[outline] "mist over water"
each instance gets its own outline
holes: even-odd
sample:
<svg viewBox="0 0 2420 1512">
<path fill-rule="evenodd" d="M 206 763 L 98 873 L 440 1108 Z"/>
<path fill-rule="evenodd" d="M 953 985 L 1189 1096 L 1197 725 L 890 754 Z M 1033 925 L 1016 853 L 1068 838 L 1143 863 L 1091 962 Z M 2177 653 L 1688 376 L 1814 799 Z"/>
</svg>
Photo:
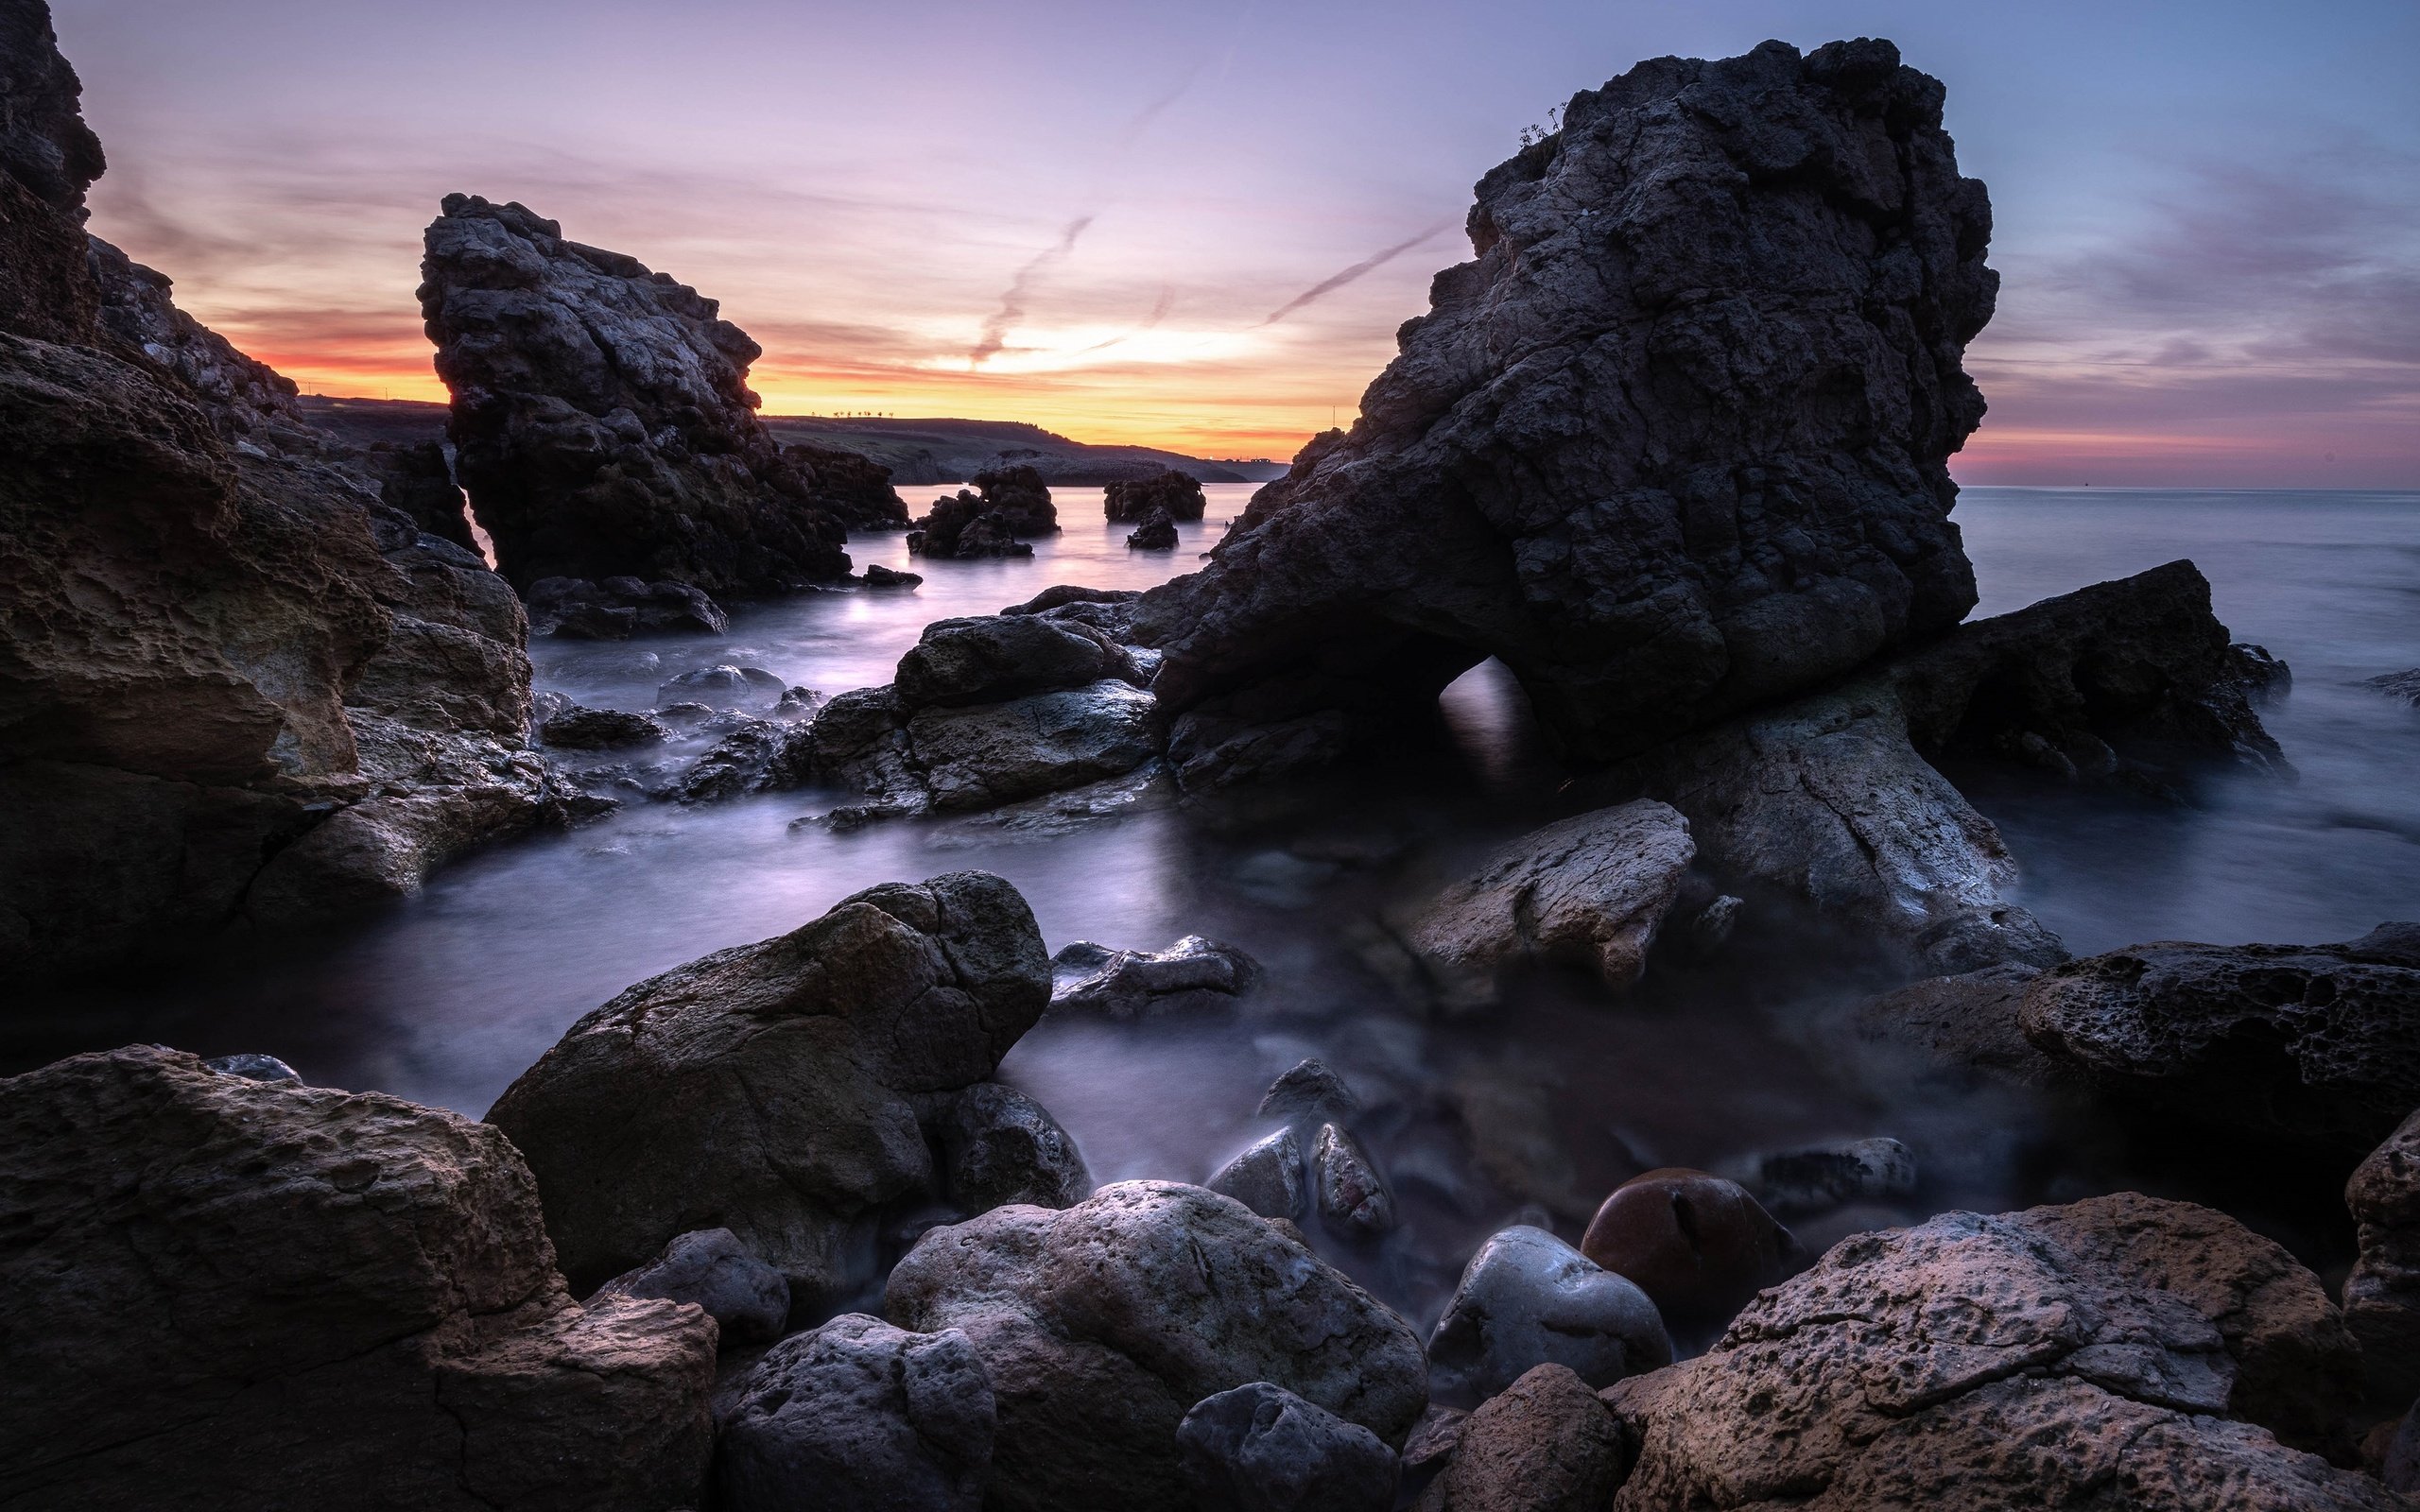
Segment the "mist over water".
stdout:
<svg viewBox="0 0 2420 1512">
<path fill-rule="evenodd" d="M 5 1047 L 9 1070 L 78 1050 L 151 1039 L 206 1054 L 267 1050 L 320 1084 L 382 1090 L 477 1115 L 578 1017 L 644 977 L 710 951 L 794 929 L 860 887 L 968 868 L 998 871 L 1025 892 L 1052 951 L 1078 939 L 1152 949 L 1193 932 L 1242 945 L 1270 968 L 1270 985 L 1243 1012 L 1115 1025 L 1047 1021 L 1011 1052 L 1001 1076 L 1039 1096 L 1075 1134 L 1097 1178 L 1201 1178 L 1265 1129 L 1253 1111 L 1270 1078 L 1308 1054 L 1338 1066 L 1370 1107 L 1365 1135 L 1407 1214 L 1406 1228 L 1374 1249 L 1315 1234 L 1320 1248 L 1416 1316 L 1430 1316 L 1478 1238 L 1523 1211 L 1572 1237 L 1609 1187 L 1652 1164 L 1710 1165 L 1804 1140 L 1889 1134 L 1910 1143 L 1925 1181 L 1913 1204 L 1803 1224 L 1813 1249 L 1844 1224 L 1911 1220 L 1950 1207 L 2003 1208 L 2143 1180 L 2020 1095 L 1938 1084 L 1914 1069 L 1868 1064 L 1837 1032 L 1841 1006 L 1894 983 L 1883 967 L 1778 914 L 1749 918 L 1730 958 L 1709 969 L 1658 968 L 1632 999 L 1609 1004 L 1590 981 L 1550 973 L 1512 984 L 1498 1005 L 1458 1018 L 1434 1015 L 1390 985 L 1377 924 L 1470 868 L 1491 847 L 1574 806 L 1532 738 L 1518 687 L 1490 662 L 1448 689 L 1434 742 L 1327 782 L 1316 800 L 1198 816 L 1167 809 L 1056 835 L 1015 833 L 981 816 L 881 823 L 841 835 L 790 822 L 838 799 L 796 792 L 695 808 L 642 802 L 578 832 L 503 844 L 448 870 L 415 902 L 326 938 L 268 946 L 242 942 L 133 988 L 55 994 Z M 2006 833 L 2025 871 L 2020 899 L 2082 954 L 2162 936 L 2233 941 L 2340 939 L 2420 909 L 2420 713 L 2351 683 L 2420 663 L 2420 494 L 1970 490 L 1958 507 L 1989 614 L 2187 555 L 2213 579 L 2221 618 L 2293 664 L 2292 698 L 2263 714 L 2302 775 L 2292 783 L 2228 778 L 2189 809 L 2066 791 L 2021 774 L 1953 772 Z M 929 620 L 994 611 L 1057 582 L 1139 589 L 1188 569 L 1249 499 L 1251 485 L 1210 485 L 1208 512 L 1174 555 L 1128 552 L 1094 490 L 1056 490 L 1063 530 L 1028 561 L 910 562 L 898 534 L 854 541 L 854 558 L 924 573 L 921 591 L 820 593 L 741 610 L 727 637 L 533 644 L 539 685 L 594 707 L 648 708 L 673 675 L 728 662 L 830 693 L 882 682 Z M 2289 1234 L 2325 1256 L 2328 1235 Z"/>
</svg>

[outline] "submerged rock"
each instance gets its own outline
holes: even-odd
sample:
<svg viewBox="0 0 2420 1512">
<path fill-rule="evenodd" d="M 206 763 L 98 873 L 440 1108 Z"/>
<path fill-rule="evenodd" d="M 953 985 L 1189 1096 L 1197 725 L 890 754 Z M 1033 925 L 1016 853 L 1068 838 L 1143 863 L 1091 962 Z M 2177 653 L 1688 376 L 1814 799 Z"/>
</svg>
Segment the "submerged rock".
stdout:
<svg viewBox="0 0 2420 1512">
<path fill-rule="evenodd" d="M 1657 1307 L 1635 1283 L 1602 1267 L 1543 1228 L 1516 1225 L 1495 1233 L 1470 1260 L 1429 1340 L 1432 1389 L 1439 1398 L 1478 1402 L 1503 1392 L 1534 1367 L 1550 1363 L 1569 1368 L 1592 1390 L 1672 1362 L 1673 1348 Z"/>
<path fill-rule="evenodd" d="M 1053 959 L 1052 1011 L 1094 1013 L 1120 1022 L 1132 1022 L 1157 1013 L 1230 1005 L 1258 984 L 1263 974 L 1258 963 L 1238 948 L 1189 935 L 1159 952 L 1115 950 L 1084 940 L 1063 947 Z"/>
<path fill-rule="evenodd" d="M 1154 508 L 1141 517 L 1136 529 L 1127 536 L 1126 544 L 1130 550 L 1174 551 L 1180 543 L 1180 537 L 1173 518 L 1163 508 Z"/>
<path fill-rule="evenodd" d="M 455 194 L 427 230 L 419 299 L 441 376 L 453 395 L 449 421 L 459 478 L 495 545 L 502 572 L 524 590 L 546 577 L 676 579 L 712 594 L 766 594 L 846 576 L 843 514 L 858 508 L 855 483 L 834 493 L 785 454 L 758 421 L 746 372 L 762 349 L 720 315 L 717 302 L 630 257 L 563 239 L 560 225 L 519 205 Z"/>
<path fill-rule="evenodd" d="M 1633 986 L 1644 969 L 1647 954 L 1696 852 L 1685 818 L 1664 803 L 1643 800 L 1572 817 L 1525 835 L 1493 854 L 1479 873 L 1448 890 L 1413 927 L 1413 944 L 1452 968 L 1493 967 L 1511 962 L 1569 959 L 1584 962 L 1616 991 Z"/>
<path fill-rule="evenodd" d="M 715 1327 L 693 1307 L 614 1297 L 577 1305 L 554 1268 L 530 1173 L 495 1128 L 393 1098 L 214 1074 L 193 1057 L 151 1046 L 66 1059 L 0 1084 L 0 1323 L 9 1365 L 0 1376 L 0 1498 L 30 1506 L 542 1508 L 655 1511 L 694 1499 L 706 1470 Z"/>
<path fill-rule="evenodd" d="M 910 1098 L 981 1083 L 1047 1003 L 1047 962 L 1031 914 L 1013 887 L 988 873 L 968 872 L 866 889 L 790 935 L 717 953 L 635 986 L 580 1021 L 502 1095 L 488 1116 L 529 1160 L 566 1275 L 590 1281 L 646 1262 L 678 1232 L 726 1226 L 757 1256 L 784 1272 L 800 1305 L 840 1295 L 870 1278 L 873 1225 L 884 1210 L 934 1194 L 936 1171 Z"/>
<path fill-rule="evenodd" d="M 806 1504 L 835 1512 L 977 1512 L 982 1505 L 996 1428 L 993 1386 L 966 1337 L 955 1330 L 911 1334 L 866 1314 L 846 1314 L 776 1344 L 750 1369 L 734 1400 L 718 1411 L 715 1473 L 717 1505 L 732 1512 L 782 1512 Z"/>
<path fill-rule="evenodd" d="M 2017 1017 L 2032 1045 L 2129 1102 L 2151 1098 L 2170 1114 L 2270 1140 L 2357 1156 L 2377 1143 L 2420 1101 L 2420 924 L 2385 924 L 2361 939 L 2328 945 L 2209 945 L 2167 941 L 2131 947 L 2047 971 L 2028 984 Z"/>
<path fill-rule="evenodd" d="M 1270 1383 L 1255 1382 L 1207 1397 L 1188 1410 L 1177 1431 L 1178 1450 L 1191 1505 L 1201 1512 L 1391 1512 L 1400 1469 L 1395 1452 L 1367 1428 L 1336 1416 Z"/>
<path fill-rule="evenodd" d="M 1744 1162 L 1738 1174 L 1741 1183 L 1769 1210 L 1784 1216 L 1818 1212 L 1847 1204 L 1904 1199 L 1914 1193 L 1917 1170 L 1911 1154 L 1899 1141 L 1886 1137 L 1863 1139 L 1767 1153 Z"/>
<path fill-rule="evenodd" d="M 1630 1467 L 1634 1452 L 1612 1413 L 1582 1378 L 1564 1366 L 1543 1363 L 1471 1413 L 1459 1426 L 1452 1456 L 1415 1505 L 1416 1512 L 1594 1512 L 1606 1506 Z"/>
<path fill-rule="evenodd" d="M 1147 477 L 1109 481 L 1104 488 L 1104 515 L 1109 523 L 1141 522 L 1156 510 L 1165 511 L 1172 521 L 1200 521 L 1203 516 L 1207 502 L 1200 481 L 1189 474 L 1173 469 L 1165 469 Z"/>
<path fill-rule="evenodd" d="M 1426 1404 L 1425 1357 L 1409 1326 L 1243 1206 L 1199 1188 L 1155 1181 L 1112 1184 L 1065 1212 L 1014 1206 L 927 1233 L 890 1275 L 884 1313 L 905 1329 L 963 1331 L 993 1382 L 999 1419 L 987 1505 L 1008 1512 L 1114 1512 L 1184 1504 L 1177 1432 L 1185 1412 L 1207 1396 L 1266 1381 L 1390 1442 L 1400 1440 Z"/>
<path fill-rule="evenodd" d="M 1973 576 L 1946 516 L 1956 491 L 1945 466 L 1984 410 L 1960 353 L 1991 315 L 1998 279 L 1983 263 L 1991 218 L 1982 184 L 1959 177 L 1936 80 L 1903 66 L 1890 43 L 1859 40 L 1804 55 L 1778 42 L 1725 61 L 1657 59 L 1568 102 L 1559 129 L 1485 175 L 1469 223 L 1475 258 L 1435 280 L 1431 309 L 1399 332 L 1400 353 L 1365 394 L 1353 430 L 1317 437 L 1236 522 L 1203 571 L 1147 593 L 1135 624 L 1169 659 L 1157 688 L 1174 711 L 1220 710 L 1267 726 L 1326 710 L 1375 720 L 1425 712 L 1452 679 L 1491 655 L 1513 671 L 1555 747 L 1583 761 L 1619 756 L 1734 711 L 1835 678 L 1885 648 L 1948 629 L 1975 601 Z"/>
<path fill-rule="evenodd" d="M 1951 1212 L 1914 1228 L 1846 1239 L 1808 1270 L 1754 1299 L 1705 1356 L 1615 1385 L 1604 1398 L 1639 1446 L 1635 1467 L 1611 1505 L 1627 1512 L 1702 1503 L 1738 1507 L 1779 1500 L 1811 1507 L 1946 1506 L 1984 1509 L 2083 1505 L 2115 1493 L 2130 1507 L 2192 1512 L 2216 1507 L 2394 1508 L 2379 1484 L 2279 1443 L 2236 1394 L 2249 1361 L 2324 1316 L 2325 1294 L 2278 1249 L 2207 1210 L 2129 1195 L 1993 1217 Z M 2283 1284 L 2288 1301 L 2281 1324 L 2273 1304 Z"/>
<path fill-rule="evenodd" d="M 2349 1330 L 2362 1346 L 2362 1358 L 2373 1401 L 2387 1405 L 2420 1396 L 2420 1111 L 2415 1111 L 2356 1169 L 2346 1187 L 2346 1203 L 2359 1225 L 2360 1255 L 2343 1289 L 2344 1316 Z"/>
<path fill-rule="evenodd" d="M 1589 1224 L 1581 1247 L 1587 1260 L 1632 1281 L 1668 1314 L 1722 1317 L 1758 1289 L 1779 1280 L 1797 1252 L 1795 1241 L 1743 1188 L 1727 1179 L 1686 1168 L 1662 1168 L 1630 1179 L 1609 1196 Z"/>
<path fill-rule="evenodd" d="M 654 1261 L 602 1283 L 596 1294 L 685 1302 L 698 1306 L 717 1323 L 722 1346 L 768 1343 L 781 1336 L 789 1312 L 789 1287 L 782 1274 L 750 1253 L 728 1228 L 716 1228 L 677 1235 Z"/>
</svg>

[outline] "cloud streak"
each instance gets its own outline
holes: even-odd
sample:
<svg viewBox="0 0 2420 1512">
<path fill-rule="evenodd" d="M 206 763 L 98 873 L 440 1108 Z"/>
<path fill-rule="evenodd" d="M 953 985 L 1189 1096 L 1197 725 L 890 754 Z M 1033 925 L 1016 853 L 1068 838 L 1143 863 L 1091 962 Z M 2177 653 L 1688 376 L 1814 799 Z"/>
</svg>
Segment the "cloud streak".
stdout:
<svg viewBox="0 0 2420 1512">
<path fill-rule="evenodd" d="M 1080 237 L 1096 218 L 1089 213 L 1069 221 L 1055 243 L 1033 257 L 1017 271 L 1001 299 L 999 308 L 986 320 L 977 343 L 968 353 L 970 368 L 977 368 L 1003 349 L 1007 332 L 1027 314 L 1027 303 L 1035 282 L 1046 270 L 1070 255 Z"/>
<path fill-rule="evenodd" d="M 1383 266 L 1396 257 L 1432 239 L 1449 229 L 1455 222 L 1442 221 L 1409 238 L 1348 266 L 1285 302 L 1257 323 L 1253 329 L 1265 328 L 1288 318 Z"/>
</svg>

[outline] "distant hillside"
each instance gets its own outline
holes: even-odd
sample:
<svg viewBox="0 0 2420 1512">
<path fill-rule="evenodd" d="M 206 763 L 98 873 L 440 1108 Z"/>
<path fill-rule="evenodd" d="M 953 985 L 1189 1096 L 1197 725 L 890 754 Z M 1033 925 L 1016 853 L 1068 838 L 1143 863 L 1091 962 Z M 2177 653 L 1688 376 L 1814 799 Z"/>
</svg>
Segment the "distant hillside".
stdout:
<svg viewBox="0 0 2420 1512">
<path fill-rule="evenodd" d="M 1146 475 L 1163 467 L 1178 468 L 1204 482 L 1257 482 L 1283 475 L 1287 464 L 1270 460 L 1210 461 L 1147 447 L 1087 445 L 1023 422 L 945 419 L 840 418 L 765 416 L 766 427 L 784 443 L 804 442 L 859 452 L 891 468 L 893 487 L 909 488 L 961 482 L 990 466 L 1005 463 L 1032 464 L 1052 485 L 1091 486 Z M 312 421 L 356 444 L 443 438 L 446 406 L 429 402 L 302 396 L 300 405 Z"/>
</svg>

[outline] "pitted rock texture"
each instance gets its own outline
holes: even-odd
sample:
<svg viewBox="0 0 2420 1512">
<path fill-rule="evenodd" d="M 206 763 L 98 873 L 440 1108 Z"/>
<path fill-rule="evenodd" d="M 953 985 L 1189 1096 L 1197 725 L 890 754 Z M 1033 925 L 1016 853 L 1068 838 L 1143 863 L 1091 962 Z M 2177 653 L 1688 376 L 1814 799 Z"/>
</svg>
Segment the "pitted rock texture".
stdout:
<svg viewBox="0 0 2420 1512">
<path fill-rule="evenodd" d="M 1628 1469 L 1634 1450 L 1609 1411 L 1579 1375 L 1562 1365 L 1541 1364 L 1470 1414 L 1459 1426 L 1450 1460 L 1415 1504 L 1415 1512 L 1601 1512 Z"/>
<path fill-rule="evenodd" d="M 1187 1412 L 1177 1432 L 1183 1469 L 1196 1512 L 1391 1512 L 1400 1469 L 1395 1452 L 1366 1428 L 1346 1421 L 1268 1382 L 1255 1382 L 1207 1397 Z"/>
<path fill-rule="evenodd" d="M 888 1207 L 937 1195 L 933 1155 L 918 1124 L 916 1094 L 950 1092 L 983 1081 L 1047 1004 L 1049 969 L 1031 913 L 1013 887 L 988 873 L 965 872 L 862 891 L 793 934 L 714 954 L 637 985 L 581 1020 L 502 1095 L 488 1116 L 530 1160 L 565 1273 L 585 1285 L 649 1261 L 676 1233 L 722 1227 L 788 1278 L 798 1306 L 842 1295 L 870 1278 L 875 1223 Z"/>
<path fill-rule="evenodd" d="M 2346 1187 L 2346 1203 L 2359 1226 L 2360 1255 L 2343 1289 L 2346 1324 L 2360 1342 L 2373 1401 L 2386 1407 L 2420 1396 L 2420 1111 L 2415 1111 L 2357 1168 Z"/>
<path fill-rule="evenodd" d="M 2360 939 L 2335 944 L 2220 946 L 2170 941 L 2134 946 L 2048 970 L 2028 985 L 2017 1020 L 2029 1041 L 2048 1055 L 2129 1100 L 2154 1099 L 2164 1109 L 2192 1121 L 2358 1158 L 2388 1134 L 2420 1101 L 2420 924 L 2387 924 Z"/>
<path fill-rule="evenodd" d="M 630 1297 L 659 1298 L 697 1305 L 717 1323 L 720 1342 L 724 1347 L 769 1343 L 780 1338 L 789 1312 L 788 1285 L 783 1275 L 751 1254 L 728 1228 L 712 1228 L 678 1235 L 653 1262 L 604 1282 L 592 1301 L 610 1294 Z"/>
<path fill-rule="evenodd" d="M 1706 1356 L 1612 1386 L 1603 1397 L 1639 1446 L 1635 1467 L 1611 1505 L 1627 1512 L 1683 1505 L 1724 1509 L 1788 1505 L 1835 1512 L 1877 1507 L 2232 1509 L 2394 1509 L 2400 1503 L 2377 1483 L 2281 1444 L 2241 1394 L 2283 1340 L 2303 1336 L 2325 1296 L 2272 1246 L 2207 1210 L 2131 1195 L 1996 1216 L 1949 1212 L 1914 1228 L 1858 1234 L 1835 1246 L 1814 1267 L 1753 1300 Z"/>
<path fill-rule="evenodd" d="M 251 1080 L 153 1046 L 76 1057 L 0 1083 L 0 1335 L 10 1365 L 0 1376 L 0 1499 L 16 1505 L 163 1508 L 604 1509 L 653 1512 L 690 1502 L 706 1472 L 715 1324 L 690 1305 L 617 1297 L 577 1306 L 555 1270 L 528 1169 L 493 1127 L 387 1096 Z"/>
<path fill-rule="evenodd" d="M 1108 482 L 1104 490 L 1104 514 L 1108 523 L 1140 523 L 1155 509 L 1164 510 L 1172 521 L 1200 521 L 1207 505 L 1200 481 L 1188 473 L 1169 468 L 1146 477 Z"/>
<path fill-rule="evenodd" d="M 18 2 L 0 11 L 8 62 L 0 83 L 0 149 L 11 254 L 0 285 L 0 964 L 48 972 L 181 948 L 235 922 L 275 928 L 413 891 L 429 868 L 488 835 L 554 816 L 558 797 L 523 744 L 530 693 L 521 609 L 485 564 L 403 508 L 426 491 L 411 459 L 362 452 L 302 423 L 286 382 L 175 309 L 165 278 L 85 237 L 81 196 L 101 162 L 75 111 L 75 76 L 54 51 L 43 7 Z M 20 320 L 6 310 L 29 299 L 39 309 Z"/>
<path fill-rule="evenodd" d="M 1945 631 L 1975 603 L 1974 580 L 1948 515 L 1956 491 L 1945 466 L 1984 412 L 1960 356 L 1991 316 L 1998 279 L 1983 263 L 1991 218 L 1983 185 L 1958 175 L 1938 81 L 1905 66 L 1890 43 L 1860 39 L 1801 54 L 1778 42 L 1725 61 L 1657 59 L 1568 102 L 1561 128 L 1481 179 L 1468 228 L 1476 259 L 1437 276 L 1429 310 L 1398 332 L 1399 356 L 1367 389 L 1353 431 L 1317 437 L 1236 523 L 1202 572 L 1147 593 L 1136 622 L 1144 641 L 1169 653 L 1158 689 L 1177 711 L 1251 701 L 1256 725 L 1329 710 L 1382 715 L 1428 707 L 1445 683 L 1485 657 L 1499 657 L 1521 680 L 1549 738 L 1569 757 L 1602 760 L 1841 673 L 1894 644 Z"/>
<path fill-rule="evenodd" d="M 1197 1187 L 1140 1180 L 1111 1185 L 1066 1211 L 1013 1206 L 927 1233 L 890 1275 L 884 1314 L 903 1329 L 962 1331 L 985 1366 L 997 1400 L 999 1422 L 987 1505 L 1007 1512 L 1110 1512 L 1184 1505 L 1176 1432 L 1186 1412 L 1206 1396 L 1266 1381 L 1395 1444 L 1426 1405 L 1425 1357 L 1410 1326 L 1242 1205 Z"/>
<path fill-rule="evenodd" d="M 1478 874 L 1447 890 L 1414 926 L 1413 942 L 1422 952 L 1453 967 L 1490 967 L 1566 959 L 1588 966 L 1617 992 L 1634 985 L 1645 968 L 1646 956 L 1696 852 L 1686 819 L 1666 803 L 1643 800 L 1570 817 L 1525 835 L 1497 850 Z"/>
<path fill-rule="evenodd" d="M 764 429 L 745 376 L 762 350 L 697 291 L 626 256 L 563 239 L 560 226 L 519 205 L 452 194 L 427 230 L 419 299 L 440 374 L 453 395 L 449 429 L 458 451 L 458 472 L 510 578 L 522 589 L 550 576 L 596 580 L 617 576 L 684 582 L 712 594 L 768 594 L 846 576 L 842 512 L 864 513 L 864 481 L 836 467 L 837 497 L 824 482 L 825 466 L 804 471 Z"/>
</svg>

